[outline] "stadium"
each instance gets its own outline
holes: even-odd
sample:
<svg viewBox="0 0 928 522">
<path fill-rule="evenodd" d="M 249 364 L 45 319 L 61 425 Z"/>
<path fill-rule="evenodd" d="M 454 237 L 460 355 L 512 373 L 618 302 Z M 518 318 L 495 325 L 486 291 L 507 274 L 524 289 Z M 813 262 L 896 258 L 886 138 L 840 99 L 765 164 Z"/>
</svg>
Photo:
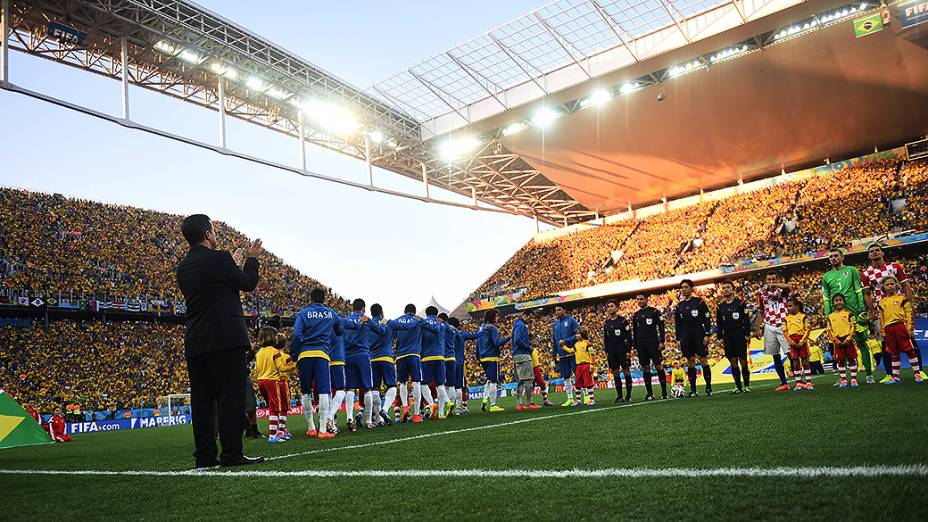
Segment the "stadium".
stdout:
<svg viewBox="0 0 928 522">
<path fill-rule="evenodd" d="M 318 517 L 325 519 L 628 519 L 632 518 L 922 520 L 928 476 L 924 346 L 928 345 L 928 4 L 923 0 L 581 0 L 330 5 L 172 0 L 0 0 L 0 496 L 3 519 Z"/>
</svg>

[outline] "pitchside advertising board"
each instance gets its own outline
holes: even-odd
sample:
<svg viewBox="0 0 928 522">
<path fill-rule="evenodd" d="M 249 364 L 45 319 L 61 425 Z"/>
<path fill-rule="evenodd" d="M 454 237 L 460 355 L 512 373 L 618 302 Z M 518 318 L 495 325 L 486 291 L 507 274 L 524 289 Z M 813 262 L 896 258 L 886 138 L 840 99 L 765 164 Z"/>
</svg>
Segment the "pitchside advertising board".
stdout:
<svg viewBox="0 0 928 522">
<path fill-rule="evenodd" d="M 899 4 L 898 9 L 899 16 L 902 28 L 906 28 L 928 21 L 928 0 L 912 0 Z"/>
<path fill-rule="evenodd" d="M 190 419 L 189 415 L 122 419 L 114 420 L 71 423 L 66 423 L 66 433 L 70 434 L 89 433 L 107 431 L 115 431 L 177 425 L 190 424 Z"/>
</svg>

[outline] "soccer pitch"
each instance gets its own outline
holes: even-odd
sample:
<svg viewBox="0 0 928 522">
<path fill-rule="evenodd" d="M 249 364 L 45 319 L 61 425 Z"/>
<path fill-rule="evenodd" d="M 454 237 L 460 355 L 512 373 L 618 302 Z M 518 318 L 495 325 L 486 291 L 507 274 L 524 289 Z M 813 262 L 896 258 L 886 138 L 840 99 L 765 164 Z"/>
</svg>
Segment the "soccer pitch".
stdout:
<svg viewBox="0 0 928 522">
<path fill-rule="evenodd" d="M 643 402 L 643 390 L 636 387 L 632 404 L 613 405 L 613 390 L 597 390 L 598 406 L 514 412 L 512 399 L 500 399 L 506 413 L 481 414 L 478 401 L 471 401 L 468 416 L 340 434 L 332 440 L 306 439 L 303 417 L 290 417 L 294 441 L 270 447 L 264 440 L 246 440 L 246 454 L 270 457 L 265 464 L 243 468 L 192 471 L 190 426 L 78 435 L 72 443 L 0 450 L 0 518 L 47 518 L 50 512 L 73 519 L 113 517 L 151 518 L 200 518 L 441 519 L 781 519 L 789 515 L 806 519 L 870 519 L 921 520 L 928 503 L 923 491 L 928 484 L 928 385 L 914 385 L 909 371 L 900 386 L 864 385 L 858 390 L 831 388 L 832 376 L 817 377 L 815 392 L 773 392 L 770 382 L 759 383 L 752 394 L 732 395 L 721 385 L 713 397 Z"/>
</svg>

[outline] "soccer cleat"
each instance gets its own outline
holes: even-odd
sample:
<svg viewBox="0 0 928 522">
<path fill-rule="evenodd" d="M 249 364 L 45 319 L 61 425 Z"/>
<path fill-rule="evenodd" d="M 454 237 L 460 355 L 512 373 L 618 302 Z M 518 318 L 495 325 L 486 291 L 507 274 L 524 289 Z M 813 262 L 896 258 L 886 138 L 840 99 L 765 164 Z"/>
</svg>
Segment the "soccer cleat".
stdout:
<svg viewBox="0 0 928 522">
<path fill-rule="evenodd" d="M 383 423 L 383 424 L 388 426 L 393 424 L 393 421 L 392 421 L 387 413 L 383 411 L 380 412 L 380 417 Z"/>
<path fill-rule="evenodd" d="M 848 385 L 846 379 L 842 378 L 839 383 L 839 387 L 842 388 L 846 388 Z"/>
<path fill-rule="evenodd" d="M 899 384 L 901 380 L 897 377 L 892 377 L 887 381 L 880 381 L 884 384 L 888 385 Z"/>
<path fill-rule="evenodd" d="M 926 372 L 921 370 L 916 373 L 924 380 L 928 380 L 928 374 L 926 374 Z"/>
<path fill-rule="evenodd" d="M 551 407 L 555 406 L 555 404 L 549 400 L 545 400 L 543 403 L 543 406 L 547 407 Z"/>
<path fill-rule="evenodd" d="M 531 410 L 543 408 L 541 406 L 533 403 L 531 403 L 525 408 Z"/>
<path fill-rule="evenodd" d="M 925 379 L 919 374 L 922 372 L 915 372 L 914 379 L 915 382 L 918 383 L 922 383 Z"/>
<path fill-rule="evenodd" d="M 665 392 L 661 397 L 661 400 L 668 400 L 668 396 Z"/>
<path fill-rule="evenodd" d="M 356 432 L 358 428 L 354 420 L 349 418 L 346 422 L 347 428 L 349 432 Z"/>
<path fill-rule="evenodd" d="M 572 399 L 568 398 L 563 404 L 560 405 L 563 407 L 568 407 L 574 405 L 574 401 Z"/>
<path fill-rule="evenodd" d="M 454 412 L 455 408 L 454 403 L 450 401 L 446 402 L 446 406 L 444 414 L 445 417 L 451 416 Z"/>
<path fill-rule="evenodd" d="M 614 404 L 618 404 L 624 402 L 623 398 L 620 396 L 618 396 L 613 402 Z"/>
<path fill-rule="evenodd" d="M 814 385 L 810 382 L 809 382 L 805 384 L 804 389 L 808 391 L 814 391 Z"/>
<path fill-rule="evenodd" d="M 377 427 L 377 426 L 375 423 L 371 422 L 370 423 L 366 423 L 365 426 L 368 429 L 373 429 Z"/>
<path fill-rule="evenodd" d="M 306 431 L 306 433 L 307 437 L 312 438 L 313 438 L 317 437 L 318 433 L 317 430 L 313 429 Z"/>
<path fill-rule="evenodd" d="M 270 437 L 266 440 L 269 444 L 273 444 L 283 442 L 283 439 L 282 439 L 278 437 Z"/>
<path fill-rule="evenodd" d="M 292 439 L 292 435 L 288 432 L 285 431 L 283 435 L 278 438 L 280 438 L 285 441 L 288 441 Z"/>
<path fill-rule="evenodd" d="M 355 419 L 356 423 L 357 426 L 361 426 L 364 424 L 363 421 L 363 410 L 358 410 L 355 415 Z"/>
<path fill-rule="evenodd" d="M 438 417 L 439 410 L 439 406 L 436 402 L 431 405 L 429 414 L 429 418 L 433 418 L 433 419 Z"/>
<path fill-rule="evenodd" d="M 880 384 L 884 384 L 888 382 L 888 381 L 892 379 L 892 376 L 887 374 L 879 381 Z"/>
<path fill-rule="evenodd" d="M 320 439 L 324 439 L 333 438 L 337 435 L 335 433 L 325 432 L 319 432 L 317 436 Z"/>
<path fill-rule="evenodd" d="M 579 400 L 574 400 L 574 402 L 569 406 L 573 407 L 577 407 L 582 405 L 582 402 Z"/>
<path fill-rule="evenodd" d="M 409 422 L 410 413 L 408 407 L 404 407 L 403 410 L 400 422 L 405 423 Z"/>
<path fill-rule="evenodd" d="M 705 395 L 708 397 L 712 395 L 712 388 L 707 386 L 705 390 Z"/>
<path fill-rule="evenodd" d="M 746 393 L 751 393 L 751 390 L 749 386 L 744 386 L 743 390 L 745 394 Z"/>
<path fill-rule="evenodd" d="M 481 411 L 483 412 L 487 412 L 488 410 L 488 400 L 484 399 L 481 404 Z"/>
<path fill-rule="evenodd" d="M 737 388 L 730 391 L 729 394 L 740 394 L 744 393 L 742 389 L 741 388 Z"/>
<path fill-rule="evenodd" d="M 837 379 L 833 384 L 832 387 L 840 387 L 841 383 L 841 379 Z"/>
<path fill-rule="evenodd" d="M 699 396 L 698 392 L 692 391 L 687 394 L 687 398 L 695 398 L 699 397 Z"/>
<path fill-rule="evenodd" d="M 793 389 L 793 391 L 801 391 L 805 390 L 805 385 L 802 383 L 797 383 Z"/>
<path fill-rule="evenodd" d="M 527 408 L 526 407 L 520 404 L 518 404 L 515 406 L 515 410 L 518 411 L 522 411 Z"/>
<path fill-rule="evenodd" d="M 489 411 L 494 413 L 497 412 L 501 412 L 505 411 L 505 409 L 494 404 L 490 406 Z"/>
<path fill-rule="evenodd" d="M 875 383 L 874 379 L 872 375 L 868 375 L 866 378 L 866 383 L 869 384 L 873 384 Z"/>
<path fill-rule="evenodd" d="M 587 403 L 587 406 L 595 406 L 595 399 L 591 398 Z"/>
<path fill-rule="evenodd" d="M 647 394 L 644 400 L 647 401 L 655 401 L 654 396 L 649 394 L 648 396 Z"/>
<path fill-rule="evenodd" d="M 468 408 L 465 404 L 461 409 L 461 415 L 467 415 L 468 413 Z"/>
<path fill-rule="evenodd" d="M 773 391 L 788 391 L 791 389 L 789 385 L 787 384 L 782 384 L 782 385 L 774 389 L 776 390 Z"/>
<path fill-rule="evenodd" d="M 413 415 L 412 419 L 412 423 L 420 423 L 424 421 L 420 415 Z"/>
</svg>

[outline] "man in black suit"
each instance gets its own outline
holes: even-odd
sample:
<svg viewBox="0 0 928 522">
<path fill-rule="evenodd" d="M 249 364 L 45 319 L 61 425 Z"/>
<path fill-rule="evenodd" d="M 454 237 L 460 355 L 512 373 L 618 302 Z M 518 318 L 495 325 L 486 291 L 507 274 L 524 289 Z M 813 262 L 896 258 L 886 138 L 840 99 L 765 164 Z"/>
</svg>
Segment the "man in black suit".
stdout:
<svg viewBox="0 0 928 522">
<path fill-rule="evenodd" d="M 251 347 L 240 299 L 240 291 L 252 291 L 257 287 L 259 262 L 256 257 L 261 247 L 260 239 L 254 241 L 244 252 L 244 268 L 240 268 L 230 252 L 216 250 L 217 242 L 209 217 L 200 213 L 185 218 L 181 230 L 191 249 L 177 267 L 177 283 L 186 300 L 185 355 L 189 373 L 196 467 L 231 466 L 263 462 L 263 458 L 250 458 L 243 455 L 243 435 L 245 424 L 246 351 Z M 216 417 L 223 454 L 217 460 L 216 431 Z"/>
</svg>

